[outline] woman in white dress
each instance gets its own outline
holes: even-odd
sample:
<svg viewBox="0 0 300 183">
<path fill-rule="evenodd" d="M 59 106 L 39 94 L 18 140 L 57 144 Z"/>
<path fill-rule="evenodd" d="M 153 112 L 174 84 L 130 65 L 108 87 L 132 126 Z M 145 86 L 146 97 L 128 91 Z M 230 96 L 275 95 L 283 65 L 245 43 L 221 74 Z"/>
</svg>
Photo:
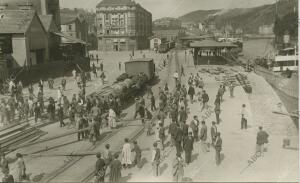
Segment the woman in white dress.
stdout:
<svg viewBox="0 0 300 183">
<path fill-rule="evenodd" d="M 111 108 L 109 110 L 109 117 L 108 115 L 109 124 L 110 128 L 116 128 L 116 115 L 115 111 Z"/>
<path fill-rule="evenodd" d="M 124 168 L 129 168 L 129 167 L 132 163 L 132 161 L 131 146 L 129 142 L 129 140 L 127 137 L 125 140 L 125 144 L 123 146 L 122 153 L 122 157 L 121 155 L 122 159 L 121 162 Z"/>
</svg>

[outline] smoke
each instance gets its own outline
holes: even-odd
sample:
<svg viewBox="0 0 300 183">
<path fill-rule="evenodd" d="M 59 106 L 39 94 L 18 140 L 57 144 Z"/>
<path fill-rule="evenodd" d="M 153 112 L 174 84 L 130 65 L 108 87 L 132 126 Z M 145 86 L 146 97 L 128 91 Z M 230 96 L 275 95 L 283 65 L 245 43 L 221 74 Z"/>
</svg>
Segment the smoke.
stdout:
<svg viewBox="0 0 300 183">
<path fill-rule="evenodd" d="M 216 16 L 224 14 L 230 11 L 230 9 L 223 9 L 219 11 L 209 16 Z"/>
</svg>

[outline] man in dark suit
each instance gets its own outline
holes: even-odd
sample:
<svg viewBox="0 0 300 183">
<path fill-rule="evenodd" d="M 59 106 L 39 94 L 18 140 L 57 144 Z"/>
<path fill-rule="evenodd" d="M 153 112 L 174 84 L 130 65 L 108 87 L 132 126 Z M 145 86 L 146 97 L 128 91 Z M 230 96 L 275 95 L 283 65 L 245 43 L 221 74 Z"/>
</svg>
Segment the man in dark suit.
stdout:
<svg viewBox="0 0 300 183">
<path fill-rule="evenodd" d="M 176 138 L 177 130 L 177 126 L 176 122 L 173 121 L 170 125 L 169 128 L 169 133 L 171 136 L 171 145 L 174 146 L 176 141 L 175 138 Z"/>
<path fill-rule="evenodd" d="M 216 122 L 213 121 L 212 124 L 211 129 L 211 133 L 212 145 L 214 146 L 215 141 L 217 137 L 217 129 Z"/>
<path fill-rule="evenodd" d="M 207 104 L 209 100 L 209 97 L 205 90 L 203 90 L 202 99 L 203 105 L 201 111 L 202 112 L 206 107 L 207 109 Z"/>
<path fill-rule="evenodd" d="M 209 152 L 206 142 L 207 138 L 207 127 L 204 120 L 203 122 L 202 120 L 202 126 L 200 132 L 200 136 L 201 144 L 203 152 Z"/>
<path fill-rule="evenodd" d="M 198 141 L 198 137 L 199 127 L 199 123 L 198 116 L 195 115 L 193 118 L 193 119 L 190 124 L 190 126 L 193 132 L 193 134 L 195 141 Z"/>
<path fill-rule="evenodd" d="M 187 119 L 187 115 L 185 110 L 184 107 L 181 107 L 179 111 L 179 122 L 185 121 Z"/>
<path fill-rule="evenodd" d="M 188 137 L 188 130 L 189 126 L 187 125 L 185 121 L 182 121 L 181 126 L 183 134 L 183 144 Z"/>
<path fill-rule="evenodd" d="M 177 131 L 175 138 L 176 145 L 176 149 L 177 153 L 181 153 L 182 151 L 182 145 L 181 147 L 183 138 L 183 132 L 181 128 L 180 128 L 178 124 L 177 126 L 176 133 Z"/>
<path fill-rule="evenodd" d="M 217 137 L 215 143 L 214 147 L 215 146 L 216 155 L 215 157 L 217 166 L 218 165 L 220 165 L 221 159 L 221 153 L 220 153 L 222 149 L 222 140 L 220 136 L 221 135 L 220 132 L 217 132 Z"/>
<path fill-rule="evenodd" d="M 185 141 L 184 144 L 183 148 L 184 146 L 185 156 L 185 160 L 187 164 L 191 163 L 191 157 L 193 149 L 193 147 L 194 139 L 192 135 L 192 132 L 189 132 L 188 137 Z"/>
<path fill-rule="evenodd" d="M 267 132 L 266 133 L 260 125 L 259 130 L 258 134 L 257 132 L 257 137 L 256 146 L 257 144 L 256 151 L 258 154 L 259 152 L 261 156 L 263 156 L 264 148 L 264 144 L 267 143 L 268 143 L 268 136 L 269 136 Z"/>
<path fill-rule="evenodd" d="M 105 165 L 106 167 L 104 159 L 101 158 L 101 154 L 99 153 L 96 155 L 97 159 L 95 168 L 95 172 L 96 180 L 95 182 L 104 182 L 105 174 Z"/>
<path fill-rule="evenodd" d="M 175 103 L 172 107 L 171 112 L 170 110 L 169 118 L 171 118 L 172 122 L 177 122 L 178 120 L 178 111 Z"/>
<path fill-rule="evenodd" d="M 188 94 L 190 97 L 190 102 L 193 103 L 193 97 L 195 94 L 195 90 L 193 86 L 191 85 L 190 85 L 188 90 Z"/>
</svg>

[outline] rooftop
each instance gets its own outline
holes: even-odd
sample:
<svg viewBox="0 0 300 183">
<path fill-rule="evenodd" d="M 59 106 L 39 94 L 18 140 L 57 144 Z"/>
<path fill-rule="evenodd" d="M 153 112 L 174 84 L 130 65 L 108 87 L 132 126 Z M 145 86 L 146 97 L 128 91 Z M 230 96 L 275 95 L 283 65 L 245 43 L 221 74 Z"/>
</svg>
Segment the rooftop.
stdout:
<svg viewBox="0 0 300 183">
<path fill-rule="evenodd" d="M 64 25 L 72 23 L 78 18 L 77 15 L 69 14 L 61 14 L 61 25 Z"/>
<path fill-rule="evenodd" d="M 52 19 L 53 21 L 53 16 L 51 15 L 39 15 L 39 17 L 46 31 L 49 32 L 51 27 Z"/>
<path fill-rule="evenodd" d="M 0 33 L 6 34 L 17 33 L 25 33 L 28 29 L 33 18 L 35 14 L 35 11 L 27 10 L 0 10 Z"/>
<path fill-rule="evenodd" d="M 219 48 L 224 48 L 224 47 L 228 48 L 232 48 L 237 47 L 236 45 L 229 43 L 223 42 L 219 42 L 212 40 L 205 40 L 201 41 L 197 41 L 190 43 L 190 47 L 197 48 L 214 48 L 212 47 Z"/>
<path fill-rule="evenodd" d="M 110 6 L 123 5 L 127 5 L 132 6 L 137 4 L 133 1 L 131 0 L 102 0 L 96 7 L 106 6 Z"/>
<path fill-rule="evenodd" d="M 137 59 L 133 59 L 131 60 L 126 62 L 126 63 L 135 62 L 149 62 L 153 61 L 153 58 L 135 58 Z"/>
<path fill-rule="evenodd" d="M 191 40 L 195 39 L 196 40 L 197 39 L 201 39 L 212 38 L 215 36 L 211 35 L 202 35 L 198 36 L 188 36 L 180 38 L 182 40 Z"/>
</svg>

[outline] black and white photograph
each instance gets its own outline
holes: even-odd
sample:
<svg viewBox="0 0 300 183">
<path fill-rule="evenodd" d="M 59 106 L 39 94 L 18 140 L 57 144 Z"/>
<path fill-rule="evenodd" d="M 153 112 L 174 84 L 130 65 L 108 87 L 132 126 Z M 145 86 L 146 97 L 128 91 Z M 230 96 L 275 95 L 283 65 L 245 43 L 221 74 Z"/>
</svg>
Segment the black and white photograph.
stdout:
<svg viewBox="0 0 300 183">
<path fill-rule="evenodd" d="M 89 183 L 112 182 L 299 182 L 299 131 L 298 16 L 298 0 L 0 0 L 0 183 Z"/>
</svg>

